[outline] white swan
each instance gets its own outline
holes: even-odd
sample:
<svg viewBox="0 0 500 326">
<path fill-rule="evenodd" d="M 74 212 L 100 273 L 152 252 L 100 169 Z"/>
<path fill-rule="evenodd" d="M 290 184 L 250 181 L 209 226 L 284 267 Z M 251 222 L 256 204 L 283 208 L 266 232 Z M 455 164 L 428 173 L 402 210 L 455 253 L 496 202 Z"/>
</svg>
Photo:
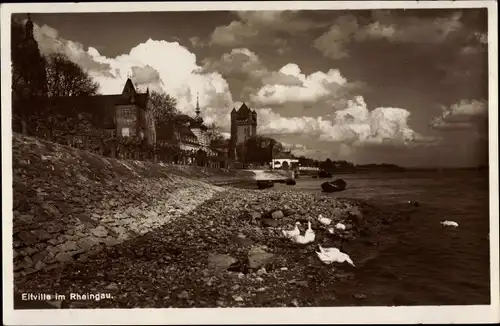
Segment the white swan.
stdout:
<svg viewBox="0 0 500 326">
<path fill-rule="evenodd" d="M 315 239 L 315 233 L 312 229 L 311 227 L 311 223 L 312 222 L 308 221 L 308 228 L 305 233 L 305 235 L 306 239 L 310 242 L 313 242 Z"/>
<path fill-rule="evenodd" d="M 300 222 L 296 222 L 295 224 L 295 228 L 294 229 L 289 231 L 287 230 L 282 230 L 283 235 L 287 238 L 291 238 L 297 235 L 300 235 L 300 231 L 298 227 L 299 224 L 300 226 Z"/>
<path fill-rule="evenodd" d="M 320 223 L 324 225 L 330 225 L 332 221 L 331 219 L 325 217 L 324 218 L 322 214 L 319 214 L 318 218 L 317 218 Z"/>
<path fill-rule="evenodd" d="M 320 246 L 322 245 L 318 245 L 320 251 L 316 253 L 320 260 L 326 264 L 330 264 L 334 262 L 341 263 L 342 263 L 346 262 L 353 266 L 355 266 L 355 265 L 349 256 L 338 249 L 336 248 L 324 248 Z"/>
<path fill-rule="evenodd" d="M 341 223 L 337 223 L 335 226 L 336 229 L 341 230 L 345 230 L 346 228 L 346 226 L 345 225 Z"/>
<path fill-rule="evenodd" d="M 311 228 L 311 223 L 309 220 L 308 224 L 308 228 L 303 236 L 299 234 L 292 237 L 291 240 L 293 242 L 297 244 L 307 244 L 314 241 L 315 239 L 315 234 L 313 230 Z"/>
<path fill-rule="evenodd" d="M 445 220 L 447 221 L 441 221 L 440 223 L 444 226 L 458 227 L 459 226 L 457 222 L 453 221 L 449 221 Z"/>
</svg>

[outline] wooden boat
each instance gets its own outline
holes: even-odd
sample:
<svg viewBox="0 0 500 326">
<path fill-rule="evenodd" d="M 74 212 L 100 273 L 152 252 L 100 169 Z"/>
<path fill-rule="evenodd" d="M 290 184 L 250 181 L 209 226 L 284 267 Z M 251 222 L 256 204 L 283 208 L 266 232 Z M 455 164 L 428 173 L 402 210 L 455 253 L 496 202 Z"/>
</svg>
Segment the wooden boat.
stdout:
<svg viewBox="0 0 500 326">
<path fill-rule="evenodd" d="M 342 179 L 337 179 L 333 181 L 328 181 L 321 184 L 321 187 L 324 192 L 336 192 L 345 190 L 347 185 L 345 181 Z"/>
<path fill-rule="evenodd" d="M 296 181 L 293 179 L 287 179 L 286 181 L 286 185 L 296 185 Z"/>
</svg>

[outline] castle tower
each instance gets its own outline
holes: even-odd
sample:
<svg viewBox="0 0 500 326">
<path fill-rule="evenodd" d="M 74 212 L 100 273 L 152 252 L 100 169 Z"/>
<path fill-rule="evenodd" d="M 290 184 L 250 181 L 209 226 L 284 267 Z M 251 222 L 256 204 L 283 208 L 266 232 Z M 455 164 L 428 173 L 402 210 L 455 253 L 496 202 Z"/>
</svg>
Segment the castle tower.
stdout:
<svg viewBox="0 0 500 326">
<path fill-rule="evenodd" d="M 236 158 L 236 147 L 240 144 L 245 143 L 248 139 L 257 135 L 257 113 L 253 110 L 249 109 L 247 105 L 244 102 L 238 110 L 233 109 L 231 112 L 231 132 L 230 151 L 232 158 Z"/>
</svg>

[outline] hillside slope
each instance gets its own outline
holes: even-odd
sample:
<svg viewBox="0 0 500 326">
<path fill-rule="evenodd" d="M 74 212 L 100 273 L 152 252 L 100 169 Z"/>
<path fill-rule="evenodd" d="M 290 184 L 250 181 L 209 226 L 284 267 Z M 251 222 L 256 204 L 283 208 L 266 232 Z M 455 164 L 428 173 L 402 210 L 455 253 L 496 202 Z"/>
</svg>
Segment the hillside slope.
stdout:
<svg viewBox="0 0 500 326">
<path fill-rule="evenodd" d="M 112 246 L 161 226 L 170 220 L 191 210 L 223 189 L 206 181 L 222 182 L 250 177 L 252 173 L 210 169 L 188 166 L 178 166 L 137 161 L 122 161 L 103 157 L 84 151 L 38 139 L 14 134 L 13 139 L 13 224 L 14 268 L 17 273 L 28 274 L 44 269 L 49 270 L 75 260 L 82 260 L 108 246 Z"/>
</svg>

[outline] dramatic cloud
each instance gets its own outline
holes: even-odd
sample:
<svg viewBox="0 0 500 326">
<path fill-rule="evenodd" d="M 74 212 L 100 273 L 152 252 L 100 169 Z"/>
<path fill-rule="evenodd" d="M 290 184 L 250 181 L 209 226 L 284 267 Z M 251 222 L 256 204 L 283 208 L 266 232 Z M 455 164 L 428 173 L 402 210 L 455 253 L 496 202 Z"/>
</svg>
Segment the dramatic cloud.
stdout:
<svg viewBox="0 0 500 326">
<path fill-rule="evenodd" d="M 64 53 L 69 59 L 87 69 L 97 71 L 104 73 L 111 68 L 108 64 L 97 62 L 93 59 L 92 55 L 96 50 L 90 47 L 89 52 L 85 51 L 84 47 L 81 43 L 63 39 L 59 37 L 58 31 L 51 27 L 46 25 L 40 26 L 34 24 L 34 36 L 38 43 L 40 51 L 43 55 L 49 55 L 53 53 Z"/>
<path fill-rule="evenodd" d="M 84 68 L 100 84 L 103 95 L 120 93 L 128 76 L 142 92 L 147 89 L 165 92 L 177 99 L 182 112 L 193 115 L 198 92 L 203 116 L 207 123 L 216 122 L 228 136 L 230 110 L 244 102 L 258 113 L 258 133 L 270 136 L 285 144 L 295 154 L 318 158 L 344 159 L 358 163 L 384 162 L 408 165 L 434 164 L 432 158 L 445 157 L 457 165 L 475 164 L 485 158 L 484 150 L 487 146 L 487 102 L 480 100 L 459 100 L 464 99 L 485 99 L 488 95 L 488 40 L 486 11 L 482 9 L 444 10 L 440 10 L 276 11 L 208 12 L 193 27 L 191 22 L 185 22 L 191 29 L 165 30 L 160 39 L 146 39 L 151 34 L 141 35 L 142 28 L 128 41 L 116 39 L 116 33 L 122 30 L 121 21 L 113 22 L 108 33 L 95 34 L 96 29 L 84 17 L 79 23 L 92 29 L 89 33 L 81 33 L 80 27 L 63 21 L 57 28 L 64 31 L 67 39 L 62 39 L 57 30 L 46 25 L 35 26 L 35 36 L 44 55 L 60 51 Z M 145 34 L 161 28 L 163 22 L 145 19 Z M 46 20 L 41 13 L 39 21 L 56 27 L 49 14 Z M 441 112 L 433 111 L 439 102 L 447 105 Z M 96 34 L 95 40 L 87 36 Z M 75 41 L 85 40 L 85 45 Z"/>
<path fill-rule="evenodd" d="M 166 92 L 177 99 L 179 109 L 183 112 L 190 114 L 194 113 L 196 94 L 199 93 L 200 103 L 203 107 L 202 114 L 208 123 L 216 122 L 225 128 L 229 128 L 229 114 L 232 103 L 232 99 L 228 84 L 224 78 L 217 72 L 202 72 L 202 68 L 196 64 L 196 55 L 176 42 L 159 41 L 150 39 L 132 48 L 128 54 L 123 54 L 113 58 L 102 56 L 95 48 L 89 47 L 86 52 L 82 44 L 60 38 L 56 30 L 47 26 L 35 29 L 35 35 L 42 53 L 46 55 L 55 52 L 65 53 L 73 61 L 81 65 L 99 84 L 101 94 L 115 94 L 121 92 L 126 80 L 130 76 L 138 88 L 144 91 L 147 86 L 152 90 Z M 175 58 L 175 65 L 171 61 L 164 58 Z"/>
<path fill-rule="evenodd" d="M 228 53 L 223 54 L 219 59 L 209 58 L 205 59 L 203 63 L 203 70 L 206 72 L 213 72 L 220 73 L 229 83 L 235 100 L 246 101 L 250 100 L 250 95 L 262 86 L 262 80 L 270 73 L 255 53 L 245 48 L 237 48 Z"/>
<path fill-rule="evenodd" d="M 461 16 L 460 11 L 444 17 L 433 18 L 435 17 L 425 18 L 414 16 L 399 16 L 391 15 L 390 11 L 374 11 L 373 16 L 374 22 L 364 24 L 359 22 L 359 19 L 352 15 L 338 17 L 330 29 L 314 41 L 314 46 L 326 56 L 335 59 L 341 59 L 349 56 L 348 47 L 349 43 L 354 42 L 362 42 L 368 40 L 384 39 L 390 42 L 399 43 L 406 43 L 435 44 L 443 42 L 449 38 L 453 37 L 463 26 L 460 20 Z"/>
<path fill-rule="evenodd" d="M 258 109 L 259 127 L 259 133 L 274 135 L 296 135 L 303 134 L 312 136 L 321 141 L 348 144 L 352 146 L 373 145 L 410 146 L 435 143 L 435 139 L 423 136 L 411 129 L 408 124 L 409 112 L 405 109 L 381 107 L 369 111 L 363 97 L 357 96 L 352 100 L 348 100 L 346 109 L 335 111 L 332 119 L 305 117 L 284 117 L 269 109 Z"/>
<path fill-rule="evenodd" d="M 488 106 L 486 101 L 482 100 L 461 100 L 460 102 L 448 107 L 442 107 L 442 114 L 431 121 L 431 126 L 436 129 L 445 130 L 466 129 L 483 126 L 485 121 L 487 121 L 488 113 Z"/>
<path fill-rule="evenodd" d="M 414 16 L 408 17 L 396 18 L 387 11 L 374 11 L 374 17 L 378 20 L 361 28 L 357 33 L 356 37 L 360 40 L 367 38 L 382 38 L 392 42 L 411 43 L 441 43 L 461 29 L 463 25 L 460 20 L 462 13 L 456 12 L 451 14 L 446 17 L 430 18 L 423 18 Z"/>
<path fill-rule="evenodd" d="M 278 53 L 282 53 L 288 50 L 288 41 L 279 34 L 289 34 L 296 35 L 312 29 L 324 26 L 324 23 L 319 23 L 304 19 L 295 11 L 242 11 L 236 13 L 239 19 L 233 21 L 227 25 L 215 28 L 210 37 L 210 44 L 231 47 L 252 47 L 257 44 L 260 47 L 266 46 L 271 47 L 276 49 Z"/>
<path fill-rule="evenodd" d="M 275 74 L 263 81 L 267 83 L 250 98 L 255 102 L 264 105 L 281 104 L 288 102 L 314 102 L 334 93 L 348 82 L 341 74 L 339 70 L 335 69 L 331 69 L 326 73 L 320 72 L 316 72 L 309 75 L 302 74 L 300 68 L 295 64 L 291 63 L 284 66 Z"/>
<path fill-rule="evenodd" d="M 298 64 L 290 63 L 282 67 L 277 71 L 270 71 L 255 53 L 245 48 L 238 48 L 224 54 L 218 59 L 206 59 L 203 66 L 206 72 L 218 72 L 231 84 L 231 91 L 234 97 L 242 101 L 248 101 L 252 106 L 261 107 L 281 107 L 294 104 L 298 112 L 308 106 L 309 114 L 314 114 L 310 111 L 320 111 L 324 109 L 330 109 L 337 101 L 341 101 L 365 86 L 359 82 L 347 82 L 338 69 L 331 69 L 326 72 L 317 71 L 307 75 L 302 73 Z M 311 109 L 312 103 L 314 103 L 314 109 Z"/>
</svg>

